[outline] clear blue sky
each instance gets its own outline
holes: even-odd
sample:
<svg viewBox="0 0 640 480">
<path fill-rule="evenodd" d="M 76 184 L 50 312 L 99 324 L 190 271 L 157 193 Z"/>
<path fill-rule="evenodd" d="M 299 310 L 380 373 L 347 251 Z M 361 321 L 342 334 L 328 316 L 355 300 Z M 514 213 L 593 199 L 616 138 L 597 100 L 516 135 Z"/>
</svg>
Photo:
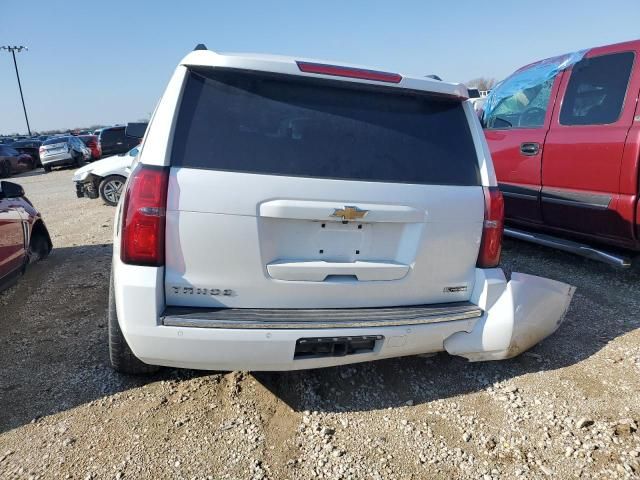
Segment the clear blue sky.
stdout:
<svg viewBox="0 0 640 480">
<path fill-rule="evenodd" d="M 177 62 L 200 41 L 213 50 L 271 53 L 329 59 L 380 67 L 388 70 L 421 75 L 436 73 L 446 80 L 464 82 L 481 75 L 501 79 L 516 68 L 534 60 L 574 50 L 640 37 L 640 0 L 444 1 L 315 1 L 172 1 L 108 0 L 104 1 L 0 0 L 0 45 L 27 45 L 30 51 L 17 54 L 32 129 L 69 128 L 97 123 L 122 123 L 146 117 L 152 110 Z M 11 55 L 0 51 L 0 133 L 26 132 Z"/>
</svg>

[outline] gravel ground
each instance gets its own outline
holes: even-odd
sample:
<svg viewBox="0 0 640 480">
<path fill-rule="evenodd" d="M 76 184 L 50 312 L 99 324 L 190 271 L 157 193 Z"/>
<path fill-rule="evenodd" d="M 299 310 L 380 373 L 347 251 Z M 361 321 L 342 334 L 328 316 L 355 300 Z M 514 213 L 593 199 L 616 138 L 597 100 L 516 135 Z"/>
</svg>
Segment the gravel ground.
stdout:
<svg viewBox="0 0 640 480">
<path fill-rule="evenodd" d="M 53 237 L 54 251 L 48 259 L 32 267 L 18 284 L 0 295 L 0 478 L 160 479 L 167 478 L 202 479 L 383 479 L 640 478 L 640 270 L 621 272 L 578 257 L 522 243 L 506 242 L 504 267 L 565 281 L 578 287 L 566 321 L 557 333 L 524 355 L 509 361 L 473 364 L 444 354 L 389 360 L 352 366 L 278 374 L 223 373 L 165 369 L 149 379 L 117 375 L 108 366 L 105 314 L 110 260 L 113 209 L 96 200 L 75 199 L 70 169 L 44 175 L 38 172 L 19 178 L 32 202 L 41 209 Z"/>
</svg>

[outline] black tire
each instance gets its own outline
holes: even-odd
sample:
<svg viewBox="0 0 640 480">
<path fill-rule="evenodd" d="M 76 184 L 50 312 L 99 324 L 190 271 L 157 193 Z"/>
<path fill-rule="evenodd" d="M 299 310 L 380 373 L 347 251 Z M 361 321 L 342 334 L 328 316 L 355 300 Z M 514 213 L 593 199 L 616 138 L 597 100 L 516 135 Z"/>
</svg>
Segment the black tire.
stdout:
<svg viewBox="0 0 640 480">
<path fill-rule="evenodd" d="M 10 161 L 6 160 L 0 163 L 0 178 L 6 178 L 10 176 L 11 174 L 11 166 Z"/>
<path fill-rule="evenodd" d="M 52 168 L 50 165 L 44 165 L 43 168 L 45 173 L 50 173 Z"/>
<path fill-rule="evenodd" d="M 159 370 L 160 367 L 146 364 L 137 358 L 133 353 L 127 343 L 119 326 L 116 309 L 113 276 L 113 270 L 110 277 L 109 298 L 107 317 L 109 342 L 109 351 L 111 366 L 115 371 L 126 374 L 139 375 L 151 374 Z"/>
<path fill-rule="evenodd" d="M 116 206 L 123 191 L 126 178 L 119 175 L 111 175 L 106 177 L 100 182 L 98 190 L 100 196 L 104 203 L 110 206 Z"/>
<path fill-rule="evenodd" d="M 50 238 L 47 230 L 42 223 L 39 222 L 34 225 L 31 235 L 29 246 L 28 262 L 31 263 L 41 260 L 47 257 L 51 251 L 52 246 Z"/>
</svg>

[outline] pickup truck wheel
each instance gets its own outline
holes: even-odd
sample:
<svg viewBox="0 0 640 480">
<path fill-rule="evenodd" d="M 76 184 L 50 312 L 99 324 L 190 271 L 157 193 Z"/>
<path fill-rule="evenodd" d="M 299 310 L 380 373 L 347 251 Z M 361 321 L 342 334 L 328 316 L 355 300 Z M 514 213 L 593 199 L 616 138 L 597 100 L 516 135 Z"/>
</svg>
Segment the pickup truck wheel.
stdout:
<svg viewBox="0 0 640 480">
<path fill-rule="evenodd" d="M 99 193 L 104 203 L 110 206 L 116 206 L 122 193 L 126 178 L 119 175 L 111 175 L 104 178 L 99 185 Z"/>
<path fill-rule="evenodd" d="M 107 314 L 109 341 L 109 349 L 110 361 L 113 369 L 121 373 L 136 375 L 150 374 L 160 370 L 158 366 L 149 365 L 144 363 L 135 356 L 128 345 L 119 326 L 116 309 L 114 288 L 113 275 L 113 270 L 110 277 L 108 312 Z"/>
</svg>

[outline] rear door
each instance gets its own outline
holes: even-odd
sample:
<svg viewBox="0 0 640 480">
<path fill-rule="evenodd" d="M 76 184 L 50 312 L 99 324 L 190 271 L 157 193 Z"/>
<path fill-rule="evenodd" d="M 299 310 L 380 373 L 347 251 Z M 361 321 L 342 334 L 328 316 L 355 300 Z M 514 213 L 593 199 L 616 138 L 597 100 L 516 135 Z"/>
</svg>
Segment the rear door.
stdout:
<svg viewBox="0 0 640 480">
<path fill-rule="evenodd" d="M 549 127 L 562 73 L 549 77 L 545 75 L 536 82 L 532 72 L 535 66 L 518 71 L 497 88 L 510 91 L 485 117 L 485 134 L 490 150 L 499 185 L 505 199 L 505 215 L 508 220 L 532 223 L 542 223 L 542 216 L 540 204 L 542 156 L 543 147 Z M 534 81 L 526 81 L 530 76 Z"/>
<path fill-rule="evenodd" d="M 2 279 L 22 266 L 26 254 L 25 243 L 25 233 L 23 221 L 12 199 L 4 199 L 0 191 L 0 281 Z"/>
<path fill-rule="evenodd" d="M 473 114 L 470 104 L 397 89 L 374 87 L 355 83 L 202 68 L 188 73 L 174 135 L 167 208 L 165 289 L 167 305 L 260 308 L 325 308 L 420 304 L 467 300 L 472 292 L 483 219 L 483 196 L 474 144 L 468 123 Z"/>
<path fill-rule="evenodd" d="M 592 50 L 566 74 L 561 86 L 562 105 L 554 115 L 545 145 L 542 173 L 542 203 L 544 222 L 549 225 L 576 232 L 619 239 L 630 238 L 633 233 L 632 217 L 633 201 L 620 193 L 621 167 L 627 136 L 633 122 L 640 81 L 640 69 L 635 68 L 637 52 L 633 50 L 615 50 L 611 46 Z"/>
</svg>

